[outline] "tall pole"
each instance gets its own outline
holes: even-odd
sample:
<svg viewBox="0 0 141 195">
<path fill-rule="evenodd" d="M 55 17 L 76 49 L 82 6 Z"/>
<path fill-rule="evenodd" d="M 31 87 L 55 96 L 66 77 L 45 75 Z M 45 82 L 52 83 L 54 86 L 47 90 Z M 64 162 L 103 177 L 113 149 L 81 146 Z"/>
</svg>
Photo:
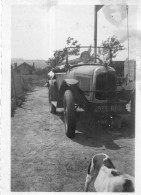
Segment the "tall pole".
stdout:
<svg viewBox="0 0 141 195">
<path fill-rule="evenodd" d="M 105 5 L 94 5 L 94 58 L 95 56 L 94 60 L 95 64 L 97 61 L 96 59 L 97 55 L 97 15 L 98 11 Z"/>
<path fill-rule="evenodd" d="M 129 82 L 130 76 L 130 72 L 129 59 L 129 27 L 128 14 L 128 5 L 126 6 L 127 14 L 127 30 L 128 44 L 128 81 L 126 82 Z"/>
<path fill-rule="evenodd" d="M 97 60 L 96 61 L 97 53 L 97 7 L 98 6 L 94 5 L 94 58 L 95 56 L 94 60 L 95 64 Z"/>
</svg>

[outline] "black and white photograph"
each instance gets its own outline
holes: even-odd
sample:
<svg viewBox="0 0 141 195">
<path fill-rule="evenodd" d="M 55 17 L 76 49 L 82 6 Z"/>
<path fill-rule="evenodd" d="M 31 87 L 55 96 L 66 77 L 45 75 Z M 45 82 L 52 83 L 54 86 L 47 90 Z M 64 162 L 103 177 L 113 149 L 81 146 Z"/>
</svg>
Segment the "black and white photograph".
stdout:
<svg viewBox="0 0 141 195">
<path fill-rule="evenodd" d="M 6 0 L 2 5 L 2 97 L 2 164 L 3 170 L 2 185 L 3 193 L 10 192 L 136 192 L 140 192 L 137 183 L 141 176 L 138 170 L 141 158 L 136 151 L 139 146 L 139 138 L 141 125 L 139 112 L 141 107 L 141 28 L 139 24 L 141 9 L 139 1 L 95 0 L 70 1 L 60 0 L 20 0 L 10 1 Z"/>
</svg>

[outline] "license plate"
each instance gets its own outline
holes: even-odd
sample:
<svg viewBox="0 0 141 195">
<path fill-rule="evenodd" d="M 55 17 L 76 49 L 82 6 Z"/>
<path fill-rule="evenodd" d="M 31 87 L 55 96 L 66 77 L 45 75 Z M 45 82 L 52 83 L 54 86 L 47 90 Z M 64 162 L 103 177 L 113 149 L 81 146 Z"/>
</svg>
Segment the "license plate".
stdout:
<svg viewBox="0 0 141 195">
<path fill-rule="evenodd" d="M 95 112 L 97 113 L 112 112 L 124 112 L 125 108 L 124 110 L 125 107 L 121 105 L 110 105 L 112 106 L 104 105 L 99 105 L 95 107 Z"/>
</svg>

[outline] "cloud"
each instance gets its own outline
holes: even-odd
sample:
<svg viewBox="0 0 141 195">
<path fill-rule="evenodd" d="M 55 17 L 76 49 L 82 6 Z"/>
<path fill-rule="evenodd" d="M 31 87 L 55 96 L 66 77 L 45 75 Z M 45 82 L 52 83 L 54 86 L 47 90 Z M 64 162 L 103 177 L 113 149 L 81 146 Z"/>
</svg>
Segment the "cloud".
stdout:
<svg viewBox="0 0 141 195">
<path fill-rule="evenodd" d="M 135 59 L 137 56 L 141 56 L 141 46 L 140 48 L 141 42 L 141 31 L 137 30 L 130 30 L 129 33 L 129 49 L 131 56 L 133 56 Z M 122 31 L 121 34 L 122 35 L 120 39 L 120 42 L 123 43 L 126 41 L 128 41 L 128 36 L 127 31 Z"/>
<path fill-rule="evenodd" d="M 122 21 L 127 17 L 127 6 L 125 5 L 106 5 L 103 7 L 103 11 L 105 15 L 105 18 L 112 24 L 116 26 L 117 26 L 121 25 Z"/>
<path fill-rule="evenodd" d="M 129 33 L 129 38 L 136 38 L 140 43 L 141 45 L 141 31 L 137 30 L 130 30 Z M 122 31 L 122 36 L 120 40 L 122 42 L 126 41 L 128 39 L 127 32 L 126 31 Z"/>
</svg>

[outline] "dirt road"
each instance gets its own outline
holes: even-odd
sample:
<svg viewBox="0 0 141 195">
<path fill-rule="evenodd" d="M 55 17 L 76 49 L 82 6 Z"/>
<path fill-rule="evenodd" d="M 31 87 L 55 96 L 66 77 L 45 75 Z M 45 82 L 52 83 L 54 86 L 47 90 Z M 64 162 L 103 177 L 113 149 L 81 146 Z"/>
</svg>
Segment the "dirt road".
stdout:
<svg viewBox="0 0 141 195">
<path fill-rule="evenodd" d="M 105 128 L 100 127 L 96 130 L 91 127 L 89 119 L 83 114 L 81 114 L 77 127 L 76 135 L 74 139 L 70 139 L 65 136 L 64 124 L 63 122 L 61 113 L 57 115 L 53 115 L 49 113 L 48 96 L 48 92 L 47 88 L 39 87 L 27 95 L 27 100 L 22 107 L 17 109 L 15 115 L 11 120 L 11 174 L 11 190 L 25 192 L 33 191 L 44 192 L 56 191 L 60 192 L 78 192 L 83 191 L 84 187 L 85 177 L 87 172 L 87 168 L 91 158 L 95 154 L 101 152 L 107 153 L 112 159 L 116 167 L 121 171 L 134 175 L 134 138 L 128 135 L 128 128 L 124 128 L 120 130 Z"/>
</svg>

